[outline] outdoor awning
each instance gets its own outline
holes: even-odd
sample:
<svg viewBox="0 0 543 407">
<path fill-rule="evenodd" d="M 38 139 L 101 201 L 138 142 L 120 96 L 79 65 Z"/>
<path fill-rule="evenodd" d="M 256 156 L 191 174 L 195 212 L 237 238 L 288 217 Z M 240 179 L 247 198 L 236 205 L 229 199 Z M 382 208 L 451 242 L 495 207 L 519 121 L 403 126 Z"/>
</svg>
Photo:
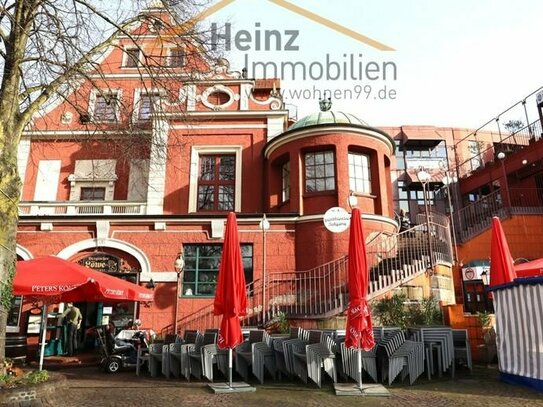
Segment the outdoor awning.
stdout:
<svg viewBox="0 0 543 407">
<path fill-rule="evenodd" d="M 422 127 L 402 127 L 403 143 L 406 146 L 412 147 L 431 148 L 436 146 L 445 139 L 440 133 L 436 131 L 435 127 L 431 126 L 426 126 Z"/>
<path fill-rule="evenodd" d="M 405 173 L 405 179 L 408 184 L 422 184 L 419 180 L 417 174 L 419 169 L 413 168 L 408 168 Z M 442 184 L 443 174 L 439 169 L 425 169 L 430 174 L 431 178 L 429 182 L 430 185 Z"/>
</svg>

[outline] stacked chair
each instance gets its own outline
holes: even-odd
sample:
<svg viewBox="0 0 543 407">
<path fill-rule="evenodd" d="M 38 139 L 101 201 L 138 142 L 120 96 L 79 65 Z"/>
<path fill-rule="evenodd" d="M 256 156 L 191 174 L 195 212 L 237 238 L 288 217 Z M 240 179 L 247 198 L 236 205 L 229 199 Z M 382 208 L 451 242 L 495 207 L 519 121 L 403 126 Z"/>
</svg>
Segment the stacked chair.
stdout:
<svg viewBox="0 0 543 407">
<path fill-rule="evenodd" d="M 304 383 L 308 383 L 309 371 L 313 374 L 312 380 L 316 378 L 316 366 L 311 366 L 311 364 L 316 364 L 320 362 L 322 358 L 332 359 L 332 347 L 333 341 L 328 333 L 317 330 L 309 331 L 308 340 L 299 340 L 291 344 L 291 348 L 285 351 L 286 361 L 290 359 L 287 363 L 292 363 L 292 368 L 294 375 L 300 378 Z M 307 353 L 308 345 L 322 344 L 330 347 L 328 355 L 323 348 L 319 346 L 310 348 L 312 352 L 309 358 Z M 327 371 L 333 371 L 332 375 L 335 377 L 335 360 L 333 363 L 327 362 Z M 321 365 L 319 363 L 319 370 Z"/>
<path fill-rule="evenodd" d="M 235 350 L 236 370 L 241 376 L 243 380 L 248 381 L 249 375 L 249 367 L 255 368 L 253 356 L 253 345 L 259 343 L 264 343 L 267 347 L 270 341 L 268 333 L 264 330 L 250 330 L 249 333 L 248 339 L 236 347 Z M 256 368 L 257 372 L 263 370 L 263 366 L 260 364 L 264 361 L 260 358 L 257 359 L 258 365 Z"/>
<path fill-rule="evenodd" d="M 308 333 L 301 328 L 297 327 L 291 327 L 289 335 L 287 338 L 274 338 L 272 344 L 275 359 L 276 373 L 283 374 L 289 377 L 292 373 L 291 370 L 287 367 L 285 359 L 284 343 L 288 341 L 295 341 L 301 339 L 306 338 Z"/>
<path fill-rule="evenodd" d="M 377 356 L 377 351 L 378 345 L 386 332 L 388 333 L 400 330 L 399 328 L 388 328 L 378 327 L 373 327 L 375 346 L 369 351 L 360 350 L 361 356 L 362 370 L 366 372 L 371 377 L 374 382 L 378 383 Z M 346 348 L 344 340 L 340 342 L 341 356 L 344 374 L 348 377 L 356 381 L 359 379 L 360 366 L 358 364 L 358 350 Z"/>
<path fill-rule="evenodd" d="M 453 329 L 452 332 L 453 337 L 454 355 L 455 362 L 458 361 L 463 361 L 467 366 L 471 373 L 472 369 L 472 362 L 471 351 L 468 333 L 467 329 Z"/>
<path fill-rule="evenodd" d="M 336 357 L 336 350 L 337 346 L 336 343 L 332 337 L 323 332 L 320 343 L 312 344 L 306 346 L 307 370 L 309 378 L 317 384 L 320 389 L 321 385 L 321 374 L 323 368 L 335 384 L 337 382 Z"/>
<path fill-rule="evenodd" d="M 156 377 L 161 369 L 163 362 L 163 343 L 154 343 L 149 345 L 149 370 L 152 377 Z"/>
<path fill-rule="evenodd" d="M 437 327 L 431 327 L 409 328 L 408 332 L 413 340 L 423 343 L 426 359 L 426 366 L 428 373 L 428 379 L 431 379 L 431 374 L 437 370 L 438 376 L 441 377 L 443 372 L 450 368 L 451 376 L 454 379 L 454 348 L 453 333 L 451 327 L 441 326 Z M 434 359 L 434 352 L 437 357 Z"/>
<path fill-rule="evenodd" d="M 381 363 L 382 381 L 388 380 L 388 386 L 392 383 L 401 372 L 402 382 L 408 374 L 411 386 L 417 378 L 424 372 L 424 344 L 416 341 L 406 340 L 404 332 L 400 330 L 385 333 L 384 337 L 378 343 L 377 355 L 381 358 Z"/>
<path fill-rule="evenodd" d="M 203 358 L 203 348 L 208 345 L 213 345 L 217 343 L 217 335 L 216 331 L 206 331 L 203 336 L 200 336 L 194 346 L 190 349 L 188 353 L 189 367 L 190 370 L 189 379 L 191 375 L 197 378 L 197 379 L 201 379 L 203 373 L 205 368 Z"/>
<path fill-rule="evenodd" d="M 183 338 L 169 345 L 169 363 L 170 371 L 175 378 L 179 378 L 181 374 L 183 374 L 183 369 L 187 369 L 188 362 L 184 363 L 183 358 L 187 353 L 186 349 L 188 344 L 194 345 L 199 335 L 198 331 L 192 330 L 187 330 L 184 334 Z M 183 375 L 187 377 L 186 374 Z"/>
</svg>

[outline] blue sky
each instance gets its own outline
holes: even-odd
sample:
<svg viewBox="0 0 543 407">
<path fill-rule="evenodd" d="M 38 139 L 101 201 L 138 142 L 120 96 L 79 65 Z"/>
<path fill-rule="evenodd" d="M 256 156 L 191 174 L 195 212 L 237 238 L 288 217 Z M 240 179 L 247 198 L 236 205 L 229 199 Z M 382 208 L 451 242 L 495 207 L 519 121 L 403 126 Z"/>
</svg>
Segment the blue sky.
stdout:
<svg viewBox="0 0 543 407">
<path fill-rule="evenodd" d="M 347 60 L 352 53 L 356 61 L 396 64 L 397 80 L 380 78 L 372 81 L 366 77 L 359 80 L 311 80 L 293 80 L 289 78 L 282 81 L 286 102 L 298 106 L 298 117 L 317 111 L 318 94 L 313 89 L 329 89 L 345 97 L 334 99 L 334 109 L 354 113 L 372 125 L 394 125 L 417 124 L 464 127 L 478 127 L 542 85 L 540 45 L 543 4 L 540 0 L 520 0 L 514 1 L 497 0 L 457 1 L 403 0 L 358 1 L 352 0 L 291 0 L 292 3 L 396 49 L 392 52 L 382 51 L 295 14 L 266 0 L 237 0 L 205 20 L 202 25 L 208 28 L 213 21 L 220 26 L 229 21 L 233 35 L 242 30 L 255 31 L 255 23 L 260 23 L 261 35 L 266 30 L 279 30 L 282 35 L 283 47 L 288 37 L 285 30 L 297 30 L 299 33 L 294 43 L 299 50 L 255 51 L 254 41 L 245 44 L 252 48 L 247 52 L 235 48 L 227 54 L 233 68 L 240 71 L 247 62 L 274 62 L 278 66 L 285 62 L 303 62 L 307 67 L 312 63 L 326 65 L 326 56 L 333 61 Z M 385 87 L 396 92 L 395 100 L 380 100 L 378 94 Z M 292 92 L 297 89 L 299 93 L 306 89 L 305 97 L 297 97 Z"/>
</svg>

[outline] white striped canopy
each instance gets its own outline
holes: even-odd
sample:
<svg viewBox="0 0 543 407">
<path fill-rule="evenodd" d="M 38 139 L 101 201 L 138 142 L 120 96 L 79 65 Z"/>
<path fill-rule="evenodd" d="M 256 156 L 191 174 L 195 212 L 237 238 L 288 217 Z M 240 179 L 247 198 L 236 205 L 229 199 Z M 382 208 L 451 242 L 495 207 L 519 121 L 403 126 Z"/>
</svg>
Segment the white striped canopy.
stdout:
<svg viewBox="0 0 543 407">
<path fill-rule="evenodd" d="M 531 279 L 517 279 L 511 284 L 504 288 L 493 291 L 496 319 L 497 348 L 500 372 L 532 379 L 543 381 L 543 278 Z"/>
</svg>

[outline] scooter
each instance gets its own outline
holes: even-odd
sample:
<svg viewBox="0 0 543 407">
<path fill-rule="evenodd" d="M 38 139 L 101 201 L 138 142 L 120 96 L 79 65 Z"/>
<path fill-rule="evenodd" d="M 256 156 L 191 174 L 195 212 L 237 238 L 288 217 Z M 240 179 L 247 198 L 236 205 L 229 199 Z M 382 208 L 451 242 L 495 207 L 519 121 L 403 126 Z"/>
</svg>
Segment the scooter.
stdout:
<svg viewBox="0 0 543 407">
<path fill-rule="evenodd" d="M 112 334 L 104 330 L 103 332 L 98 332 L 98 336 L 103 348 L 103 352 L 100 366 L 108 373 L 116 373 L 123 368 L 133 368 L 137 366 L 138 362 L 137 356 L 139 348 L 148 348 L 148 344 L 145 331 L 136 331 L 133 335 L 131 339 L 127 341 L 114 338 Z M 144 360 L 140 360 L 139 363 L 143 364 Z"/>
</svg>

